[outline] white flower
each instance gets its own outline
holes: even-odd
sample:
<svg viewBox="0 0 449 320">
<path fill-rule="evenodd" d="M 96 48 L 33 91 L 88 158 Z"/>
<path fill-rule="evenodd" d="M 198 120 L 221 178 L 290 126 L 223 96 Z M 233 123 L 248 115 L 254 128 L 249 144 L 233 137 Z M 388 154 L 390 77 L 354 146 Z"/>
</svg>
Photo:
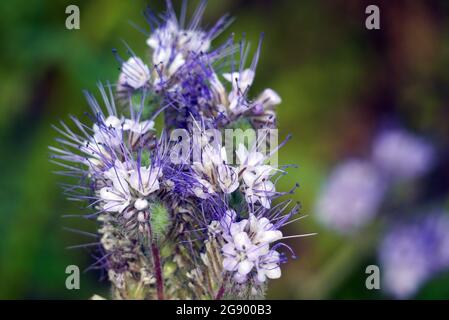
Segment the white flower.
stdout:
<svg viewBox="0 0 449 320">
<path fill-rule="evenodd" d="M 124 122 L 123 127 L 123 131 L 127 131 L 130 133 L 129 136 L 129 140 L 131 145 L 135 145 L 139 139 L 147 133 L 152 130 L 154 130 L 154 121 L 149 120 L 140 122 L 136 121 L 132 119 L 126 119 Z"/>
<path fill-rule="evenodd" d="M 121 128 L 123 121 L 115 116 L 109 115 L 103 122 L 104 126 L 100 126 L 96 124 L 93 125 L 93 140 L 91 143 L 98 145 L 102 145 L 106 146 L 110 148 L 115 148 L 119 146 L 122 142 L 122 133 Z"/>
<path fill-rule="evenodd" d="M 117 129 L 122 125 L 122 119 L 121 121 L 118 117 L 111 115 L 107 117 L 104 122 L 107 127 Z"/>
<path fill-rule="evenodd" d="M 239 186 L 238 176 L 237 169 L 225 164 L 219 164 L 216 170 L 217 173 L 218 183 L 221 189 L 224 193 L 229 194 L 236 190 Z"/>
<path fill-rule="evenodd" d="M 216 73 L 212 73 L 212 74 L 209 80 L 214 100 L 215 101 L 217 110 L 224 113 L 226 112 L 226 107 L 228 104 L 228 98 L 227 93 L 225 88 L 219 79 Z"/>
<path fill-rule="evenodd" d="M 128 185 L 127 180 L 128 175 L 125 169 L 121 163 L 117 161 L 115 166 L 110 169 L 104 173 L 105 177 L 112 182 L 112 186 L 102 187 L 99 192 L 99 197 L 103 202 L 103 210 L 110 212 L 117 212 L 121 213 L 130 205 L 132 198 Z"/>
<path fill-rule="evenodd" d="M 281 270 L 279 266 L 280 260 L 280 255 L 276 250 L 271 250 L 271 251 L 259 259 L 257 266 L 256 264 L 257 272 L 257 280 L 261 283 L 265 282 L 266 278 L 275 279 L 280 278 L 281 274 Z"/>
<path fill-rule="evenodd" d="M 99 198 L 103 201 L 103 210 L 110 212 L 118 212 L 122 213 L 128 206 L 129 208 L 132 204 L 137 211 L 145 210 L 148 206 L 148 202 L 144 197 L 159 189 L 159 179 L 162 174 L 160 168 L 148 167 L 142 167 L 138 170 L 131 170 L 123 163 L 116 161 L 114 166 L 104 173 L 104 177 L 111 182 L 112 186 L 103 187 L 99 193 Z M 124 215 L 128 218 L 134 214 L 134 210 L 129 210 Z M 137 191 L 138 196 L 135 195 Z"/>
<path fill-rule="evenodd" d="M 103 206 L 103 210 L 110 212 L 122 212 L 129 206 L 131 197 L 127 189 L 117 189 L 113 187 L 105 187 L 100 190 L 100 199 L 104 202 Z"/>
<path fill-rule="evenodd" d="M 268 165 L 263 164 L 265 158 L 262 153 L 255 151 L 249 152 L 243 144 L 240 144 L 236 152 L 237 158 L 239 159 L 240 165 L 239 173 L 242 177 L 244 184 L 242 189 L 245 194 L 245 198 L 248 203 L 254 204 L 259 203 L 266 208 L 270 208 L 271 197 L 275 191 L 275 185 L 269 180 L 274 171 L 274 168 Z"/>
<path fill-rule="evenodd" d="M 172 19 L 168 19 L 165 25 L 155 30 L 147 40 L 147 45 L 154 50 L 157 50 L 162 47 L 167 47 L 172 44 L 179 30 L 176 20 Z"/>
<path fill-rule="evenodd" d="M 269 180 L 265 180 L 258 178 L 260 179 L 254 180 L 254 184 L 248 185 L 243 189 L 245 194 L 245 198 L 248 203 L 253 204 L 260 203 L 264 207 L 268 209 L 271 207 L 271 197 L 275 191 L 275 187 L 273 183 Z"/>
<path fill-rule="evenodd" d="M 265 217 L 258 218 L 254 215 L 250 215 L 249 220 L 249 230 L 252 235 L 253 241 L 256 244 L 271 243 L 276 241 L 282 238 L 282 232 L 275 229 L 273 224 Z"/>
<path fill-rule="evenodd" d="M 205 32 L 196 30 L 182 30 L 175 18 L 169 18 L 164 25 L 155 30 L 147 40 L 147 45 L 153 49 L 153 53 L 152 60 L 153 64 L 159 66 L 154 73 L 155 84 L 158 84 L 171 76 L 179 70 L 185 63 L 187 55 L 191 52 L 197 53 L 209 51 L 210 45 L 210 40 Z"/>
<path fill-rule="evenodd" d="M 159 189 L 159 183 L 158 179 L 160 178 L 162 172 L 160 168 L 150 166 L 148 167 L 142 167 L 138 170 L 133 170 L 130 175 L 129 179 L 129 183 L 132 188 L 137 191 L 143 196 L 146 196 L 150 194 Z"/>
<path fill-rule="evenodd" d="M 213 225 L 215 229 L 219 224 L 222 229 L 222 234 L 223 238 L 226 242 L 221 249 L 224 256 L 223 263 L 224 269 L 233 273 L 234 280 L 240 283 L 245 282 L 252 271 L 256 269 L 258 282 L 264 282 L 266 277 L 271 278 L 276 278 L 280 277 L 279 261 L 280 263 L 279 254 L 269 248 L 270 244 L 282 238 L 282 232 L 276 230 L 272 223 L 265 217 L 258 218 L 253 215 L 246 219 L 235 223 L 235 212 L 229 211 L 226 215 L 220 222 Z"/>
<path fill-rule="evenodd" d="M 265 89 L 257 98 L 252 105 L 252 110 L 254 114 L 259 115 L 263 114 L 265 110 L 272 110 L 274 107 L 282 102 L 281 98 L 274 90 L 270 89 Z"/>
<path fill-rule="evenodd" d="M 202 31 L 190 30 L 182 31 L 179 35 L 177 44 L 179 49 L 183 50 L 185 53 L 190 51 L 195 52 L 206 52 L 209 50 L 211 43 L 206 33 Z"/>
<path fill-rule="evenodd" d="M 209 194 L 213 194 L 216 192 L 215 191 L 213 187 L 208 181 L 204 179 L 198 178 L 197 180 L 198 184 L 192 188 L 192 190 L 197 197 L 203 199 L 207 199 L 209 196 Z"/>
<path fill-rule="evenodd" d="M 211 42 L 206 33 L 198 30 L 182 30 L 175 19 L 168 19 L 165 25 L 155 30 L 147 40 L 147 45 L 155 51 L 163 49 L 174 49 L 186 56 L 190 52 L 206 52 L 209 50 Z"/>
<path fill-rule="evenodd" d="M 128 86 L 134 89 L 138 89 L 144 86 L 149 82 L 150 78 L 150 71 L 147 65 L 138 57 L 132 57 L 122 64 L 121 71 L 122 71 L 119 77 L 119 86 Z"/>
<path fill-rule="evenodd" d="M 222 247 L 222 252 L 224 253 L 225 257 L 223 261 L 223 266 L 225 270 L 233 272 L 237 272 L 238 276 L 241 276 L 236 279 L 238 282 L 242 282 L 246 279 L 246 275 L 252 270 L 254 266 L 254 262 L 257 258 L 257 249 L 252 243 L 247 233 L 245 232 L 240 232 L 233 235 L 232 239 L 233 241 L 226 244 Z"/>
<path fill-rule="evenodd" d="M 239 161 L 241 170 L 248 167 L 253 168 L 257 166 L 262 165 L 265 158 L 263 154 L 259 152 L 255 151 L 249 152 L 243 144 L 239 144 L 239 145 L 236 151 L 236 154 Z"/>
<path fill-rule="evenodd" d="M 154 129 L 154 121 L 145 121 L 139 122 L 132 119 L 119 118 L 113 115 L 110 115 L 104 120 L 102 125 L 94 124 L 93 127 L 93 138 L 89 141 L 85 141 L 81 148 L 82 152 L 88 155 L 87 160 L 84 162 L 95 169 L 102 168 L 104 167 L 104 160 L 113 160 L 114 150 L 119 150 L 121 145 L 124 143 L 123 139 L 123 135 L 125 132 L 129 132 L 129 141 L 133 146 L 139 138 Z"/>
<path fill-rule="evenodd" d="M 126 119 L 124 122 L 123 126 L 123 130 L 126 131 L 130 131 L 137 134 L 143 135 L 149 131 L 154 129 L 154 121 L 149 121 L 151 120 L 139 122 L 131 119 Z"/>
<path fill-rule="evenodd" d="M 201 162 L 194 162 L 192 168 L 198 176 L 200 180 L 204 180 L 203 177 L 207 179 L 207 188 L 211 190 L 211 193 L 215 193 L 218 189 L 227 194 L 231 193 L 236 190 L 239 186 L 237 169 L 227 164 L 227 159 L 225 146 L 220 149 L 210 145 L 206 145 L 203 149 Z"/>
<path fill-rule="evenodd" d="M 228 110 L 234 114 L 239 114 L 245 112 L 248 108 L 246 101 L 244 98 L 247 92 L 252 84 L 254 80 L 255 74 L 253 70 L 249 69 L 246 69 L 241 72 L 225 73 L 223 77 L 232 84 L 232 89 L 228 96 Z"/>
<path fill-rule="evenodd" d="M 222 75 L 227 81 L 231 82 L 232 86 L 232 91 L 231 91 L 229 100 L 231 101 L 237 97 L 237 96 L 242 94 L 247 91 L 254 81 L 255 75 L 254 71 L 250 69 L 246 69 L 241 72 L 226 73 Z"/>
</svg>

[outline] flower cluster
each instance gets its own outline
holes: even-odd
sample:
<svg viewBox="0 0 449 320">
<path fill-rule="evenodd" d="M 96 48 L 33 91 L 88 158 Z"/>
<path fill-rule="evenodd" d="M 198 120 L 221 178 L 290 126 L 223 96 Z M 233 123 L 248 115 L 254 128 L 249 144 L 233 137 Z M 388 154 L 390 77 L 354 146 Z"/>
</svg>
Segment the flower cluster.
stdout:
<svg viewBox="0 0 449 320">
<path fill-rule="evenodd" d="M 282 232 L 265 217 L 258 217 L 253 214 L 250 215 L 248 219 L 243 219 L 237 222 L 235 212 L 230 209 L 225 217 L 218 221 L 213 221 L 209 228 L 216 232 L 218 231 L 222 236 L 224 243 L 222 250 L 225 257 L 223 261 L 224 269 L 234 274 L 233 277 L 238 283 L 245 283 L 251 276 L 255 282 L 264 283 L 267 278 L 274 279 L 281 277 L 281 271 L 279 265 L 281 261 L 281 256 L 277 250 L 270 248 L 270 244 L 283 238 Z"/>
<path fill-rule="evenodd" d="M 382 177 L 373 165 L 367 161 L 353 159 L 345 162 L 336 167 L 332 173 L 320 199 L 317 205 L 317 218 L 324 224 L 330 228 L 344 233 L 353 231 L 358 229 L 370 221 L 376 214 L 385 192 L 385 184 Z"/>
<path fill-rule="evenodd" d="M 429 279 L 435 274 L 445 269 L 449 268 L 449 218 L 446 213 L 436 212 L 431 212 L 411 221 L 393 226 L 387 233 L 380 246 L 379 251 L 380 260 L 383 267 L 384 274 L 383 279 L 385 289 L 398 298 L 406 298 L 415 293 L 421 287 L 423 283 Z"/>
<path fill-rule="evenodd" d="M 317 204 L 317 216 L 324 225 L 345 235 L 357 236 L 357 232 L 367 225 L 377 216 L 382 223 L 378 226 L 387 226 L 386 231 L 379 228 L 365 228 L 362 236 L 375 232 L 375 236 L 368 236 L 378 242 L 377 250 L 381 268 L 382 288 L 387 293 L 399 299 L 407 298 L 415 294 L 422 285 L 436 274 L 449 268 L 449 217 L 444 209 L 428 209 L 428 207 L 437 208 L 442 205 L 433 203 L 424 203 L 425 197 L 419 194 L 423 187 L 422 179 L 436 166 L 436 149 L 423 138 L 399 128 L 380 131 L 373 143 L 370 159 L 348 160 L 336 167 L 330 177 Z M 377 231 L 381 231 L 378 238 Z"/>
<path fill-rule="evenodd" d="M 197 298 L 248 297 L 262 295 L 265 281 L 281 277 L 280 264 L 287 259 L 281 249 L 292 250 L 280 241 L 285 238 L 279 229 L 298 211 L 298 206 L 291 206 L 287 199 L 273 205 L 273 200 L 294 191 L 280 192 L 276 190 L 276 181 L 287 171 L 270 163 L 270 159 L 279 148 L 270 137 L 276 124 L 274 107 L 282 101 L 276 92 L 268 88 L 252 100 L 249 95 L 261 49 L 261 40 L 249 67 L 244 67 L 249 45 L 242 41 L 236 44 L 232 37 L 221 46 L 213 48 L 212 41 L 230 23 L 228 17 L 223 17 L 208 31 L 199 28 L 206 2 L 201 2 L 190 22 L 186 24 L 184 6 L 179 20 L 169 0 L 166 13 L 160 16 L 147 9 L 145 15 L 152 29 L 146 42 L 151 51 L 151 61 L 146 62 L 130 51 L 130 57 L 124 60 L 115 52 L 121 64 L 117 84 L 99 85 L 102 105 L 90 93 L 85 94 L 92 111 L 89 125 L 72 116 L 73 128 L 63 122 L 56 129 L 62 137 L 57 139 L 59 145 L 51 148 L 53 161 L 64 168 L 61 174 L 79 178 L 81 183 L 64 186 L 71 199 L 85 201 L 96 212 L 85 215 L 98 221 L 101 238 L 99 249 L 102 254 L 94 266 L 106 269 L 113 285 L 115 298 Z M 228 129 L 262 130 L 263 134 L 249 142 L 244 140 L 230 146 L 217 143 L 210 131 L 218 132 L 218 139 Z M 230 60 L 230 70 L 215 67 L 223 62 Z M 158 118 L 163 121 L 162 129 L 156 126 Z M 240 52 L 240 60 L 234 61 L 235 55 Z"/>
<path fill-rule="evenodd" d="M 394 189 L 395 184 L 408 183 L 421 177 L 433 167 L 435 154 L 434 147 L 423 138 L 414 135 L 402 129 L 395 128 L 382 131 L 376 138 L 373 144 L 372 156 L 368 159 L 352 159 L 346 161 L 335 168 L 323 189 L 316 207 L 318 219 L 325 225 L 343 234 L 352 233 L 370 222 L 379 212 L 382 205 L 386 202 L 388 191 Z"/>
</svg>

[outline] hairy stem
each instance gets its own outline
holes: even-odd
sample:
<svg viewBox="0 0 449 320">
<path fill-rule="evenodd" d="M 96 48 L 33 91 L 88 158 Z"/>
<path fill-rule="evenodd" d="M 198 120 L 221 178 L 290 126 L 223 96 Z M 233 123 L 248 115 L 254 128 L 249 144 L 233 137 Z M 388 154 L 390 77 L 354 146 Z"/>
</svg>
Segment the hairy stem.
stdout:
<svg viewBox="0 0 449 320">
<path fill-rule="evenodd" d="M 157 294 L 158 300 L 164 300 L 164 283 L 163 279 L 161 263 L 159 250 L 153 239 L 152 234 L 151 226 L 149 224 L 148 226 L 148 232 L 151 249 L 153 259 L 155 275 L 156 279 L 156 284 Z"/>
</svg>

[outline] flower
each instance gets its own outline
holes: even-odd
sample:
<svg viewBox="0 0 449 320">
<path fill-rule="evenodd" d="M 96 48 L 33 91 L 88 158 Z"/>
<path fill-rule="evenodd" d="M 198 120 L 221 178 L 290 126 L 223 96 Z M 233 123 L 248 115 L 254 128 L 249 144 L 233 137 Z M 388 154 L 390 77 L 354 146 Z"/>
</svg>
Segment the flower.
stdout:
<svg viewBox="0 0 449 320">
<path fill-rule="evenodd" d="M 171 5 L 166 15 L 161 21 L 148 9 L 146 15 L 150 25 L 156 25 L 157 27 L 151 34 L 145 43 L 152 49 L 152 62 L 155 66 L 155 70 L 153 74 L 155 84 L 160 85 L 169 80 L 188 60 L 192 56 L 208 52 L 211 46 L 211 41 L 228 25 L 228 20 L 226 16 L 218 20 L 216 24 L 208 31 L 204 31 L 198 28 L 199 23 L 205 7 L 205 3 L 201 3 L 198 7 L 189 25 L 186 28 L 183 21 L 179 21 Z"/>
<path fill-rule="evenodd" d="M 390 228 L 381 243 L 379 249 L 379 254 L 383 272 L 383 286 L 387 292 L 398 298 L 402 299 L 414 295 L 421 286 L 428 280 L 437 273 L 445 269 L 449 268 L 449 215 L 439 212 L 430 212 L 411 221 L 399 223 Z"/>
<path fill-rule="evenodd" d="M 224 256 L 223 265 L 224 269 L 232 273 L 235 280 L 240 283 L 246 282 L 249 274 L 254 270 L 257 274 L 256 279 L 260 282 L 264 282 L 267 278 L 277 278 L 280 276 L 279 261 L 279 253 L 269 248 L 270 244 L 282 238 L 282 232 L 275 229 L 272 223 L 265 217 L 257 217 L 252 215 L 247 219 L 236 222 L 230 219 L 235 219 L 235 215 L 226 216 L 226 221 L 221 221 L 220 224 L 223 229 L 223 237 L 226 243 L 223 245 L 222 250 Z"/>
<path fill-rule="evenodd" d="M 72 200 L 86 201 L 86 207 L 95 212 L 87 218 L 95 219 L 98 225 L 100 255 L 94 265 L 104 268 L 112 284 L 114 297 L 151 299 L 180 298 L 192 299 L 230 297 L 253 297 L 262 293 L 265 281 L 281 277 L 280 263 L 286 260 L 278 249 L 292 249 L 279 241 L 284 238 L 281 229 L 298 210 L 298 205 L 290 206 L 289 199 L 271 207 L 272 199 L 294 192 L 277 192 L 274 184 L 284 172 L 268 164 L 267 160 L 279 147 L 267 156 L 257 149 L 257 143 L 248 149 L 242 143 L 229 150 L 217 143 L 228 128 L 271 128 L 275 123 L 274 107 L 281 102 L 280 95 L 268 88 L 253 100 L 248 93 L 255 79 L 262 37 L 249 67 L 245 66 L 250 44 L 241 40 L 237 45 L 232 36 L 222 45 L 212 47 L 212 40 L 230 23 L 226 15 L 208 30 L 199 28 L 206 1 L 201 1 L 190 21 L 186 23 L 185 1 L 178 20 L 171 2 L 167 0 L 167 13 L 160 15 L 146 9 L 145 15 L 152 29 L 146 41 L 151 51 L 149 61 L 139 58 L 128 48 L 130 56 L 125 62 L 114 52 L 121 65 L 117 83 L 100 87 L 101 103 L 90 93 L 85 94 L 91 108 L 90 121 L 85 123 L 72 116 L 74 129 L 62 122 L 56 129 L 61 136 L 56 147 L 51 147 L 53 161 L 62 167 L 60 174 L 78 178 L 80 182 L 62 187 Z M 171 139 L 171 129 L 184 129 L 188 134 L 177 141 Z M 164 126 L 160 132 L 155 130 L 155 123 L 162 114 Z M 227 151 L 236 154 L 239 164 L 228 160 Z M 200 145 L 196 146 L 196 128 L 201 128 Z M 199 285 L 207 278 L 209 286 Z M 213 137 L 208 136 L 209 130 L 215 132 Z M 238 51 L 239 61 L 233 60 Z"/>
<path fill-rule="evenodd" d="M 123 164 L 116 160 L 116 165 L 108 170 L 104 174 L 105 178 L 113 183 L 109 186 L 101 188 L 99 192 L 99 197 L 103 203 L 103 210 L 110 212 L 117 212 L 121 213 L 131 204 L 132 198 L 128 183 L 128 173 Z"/>
<path fill-rule="evenodd" d="M 159 183 L 158 179 L 161 177 L 162 173 L 160 168 L 157 168 L 150 166 L 146 167 L 142 167 L 138 170 L 133 170 L 129 177 L 129 183 L 132 188 L 137 191 L 142 196 L 147 196 L 152 193 L 159 189 Z"/>
<path fill-rule="evenodd" d="M 257 273 L 257 280 L 262 283 L 266 281 L 267 278 L 272 279 L 277 279 L 281 277 L 281 270 L 279 265 L 281 261 L 280 253 L 274 250 L 270 250 L 269 253 L 263 256 L 259 259 L 259 263 L 256 265 Z"/>
<path fill-rule="evenodd" d="M 434 160 L 435 152 L 432 146 L 423 138 L 414 135 L 402 129 L 391 129 L 381 133 L 376 139 L 373 146 L 373 153 L 372 157 L 377 166 L 386 172 L 388 176 L 399 179 L 409 179 L 419 177 L 428 171 L 432 167 Z"/>
<path fill-rule="evenodd" d="M 138 122 L 132 119 L 126 119 L 123 125 L 123 129 L 124 131 L 128 131 L 128 130 L 132 132 L 140 135 L 144 135 L 146 133 L 151 130 L 154 130 L 154 121 L 149 120 L 140 122 Z"/>
<path fill-rule="evenodd" d="M 93 125 L 93 139 L 90 139 L 90 142 L 107 148 L 116 148 L 121 144 L 122 140 L 122 133 L 121 128 L 123 121 L 114 115 L 109 115 L 105 120 L 99 119 L 98 122 Z"/>
<path fill-rule="evenodd" d="M 239 187 L 239 183 L 237 173 L 237 169 L 227 164 L 227 156 L 225 146 L 220 149 L 209 144 L 202 148 L 203 149 L 201 162 L 194 162 L 192 166 L 193 169 L 201 181 L 205 181 L 200 177 L 205 177 L 212 192 L 216 192 L 218 189 L 226 194 L 232 193 L 234 191 Z"/>
<path fill-rule="evenodd" d="M 262 175 L 257 175 L 256 176 L 257 172 L 252 179 L 248 183 L 248 179 L 244 181 L 246 184 L 243 190 L 246 199 L 248 203 L 253 204 L 253 205 L 257 203 L 261 204 L 264 208 L 270 208 L 271 204 L 271 197 L 275 192 L 275 187 L 274 183 L 268 180 Z"/>
<path fill-rule="evenodd" d="M 248 151 L 243 144 L 239 144 L 236 154 L 240 164 L 239 171 L 239 176 L 241 176 L 244 183 L 242 187 L 246 199 L 249 203 L 254 204 L 258 203 L 266 208 L 270 208 L 270 202 L 272 197 L 275 192 L 275 185 L 269 179 L 275 171 L 273 167 L 264 164 L 266 157 L 261 152 L 255 151 Z"/>
<path fill-rule="evenodd" d="M 251 110 L 251 115 L 250 119 L 254 126 L 258 128 L 273 127 L 276 123 L 276 113 L 274 109 L 276 105 L 280 104 L 282 101 L 281 97 L 272 89 L 265 89 L 256 99 L 250 106 Z"/>
<path fill-rule="evenodd" d="M 134 90 L 139 89 L 143 87 L 149 83 L 150 79 L 150 71 L 147 65 L 138 57 L 130 57 L 127 61 L 122 64 L 121 71 L 119 78 L 119 86 L 124 87 L 129 87 Z"/>
<path fill-rule="evenodd" d="M 370 162 L 362 160 L 349 160 L 339 165 L 334 169 L 319 196 L 316 208 L 316 215 L 320 222 L 330 228 L 342 233 L 351 233 L 357 230 L 372 220 L 377 213 L 383 199 L 386 187 L 382 174 Z"/>
<path fill-rule="evenodd" d="M 232 84 L 232 89 L 228 96 L 229 105 L 228 106 L 230 112 L 235 114 L 239 114 L 245 112 L 248 108 L 245 98 L 244 98 L 252 84 L 254 80 L 255 76 L 255 71 L 250 69 L 246 69 L 241 72 L 226 73 L 222 76 Z"/>
</svg>

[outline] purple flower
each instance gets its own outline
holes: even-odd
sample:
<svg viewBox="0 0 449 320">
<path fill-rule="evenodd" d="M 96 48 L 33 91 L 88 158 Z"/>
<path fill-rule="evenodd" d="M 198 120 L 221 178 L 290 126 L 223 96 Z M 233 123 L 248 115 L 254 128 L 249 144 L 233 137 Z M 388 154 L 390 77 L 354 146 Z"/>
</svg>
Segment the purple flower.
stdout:
<svg viewBox="0 0 449 320">
<path fill-rule="evenodd" d="M 190 21 L 186 23 L 186 1 L 178 19 L 169 0 L 166 13 L 159 16 L 148 10 L 144 13 L 152 29 L 146 41 L 151 50 L 151 61 L 142 60 L 128 48 L 129 59 L 116 58 L 122 63 L 117 85 L 100 86 L 101 104 L 90 94 L 85 94 L 91 108 L 90 121 L 83 122 L 74 117 L 72 127 L 61 122 L 57 147 L 51 147 L 53 160 L 64 169 L 58 173 L 80 179 L 73 185 L 64 185 L 64 190 L 72 200 L 85 201 L 90 211 L 86 216 L 99 224 L 99 249 L 102 256 L 98 258 L 98 265 L 104 266 L 113 285 L 115 297 L 130 298 L 170 298 L 214 298 L 227 292 L 230 296 L 242 297 L 263 292 L 262 282 L 281 277 L 280 263 L 285 262 L 285 257 L 278 249 L 292 249 L 278 240 L 286 238 L 280 230 L 299 209 L 286 200 L 274 205 L 273 200 L 281 196 L 292 194 L 296 187 L 287 192 L 276 191 L 276 182 L 287 172 L 266 163 L 284 143 L 277 145 L 276 134 L 269 129 L 248 149 L 241 143 L 228 149 L 220 143 L 227 128 L 272 128 L 275 124 L 275 108 L 282 100 L 273 90 L 267 89 L 253 100 L 247 93 L 255 79 L 262 41 L 261 40 L 249 66 L 244 65 L 250 46 L 244 40 L 235 45 L 232 35 L 222 46 L 212 47 L 212 41 L 230 22 L 225 16 L 208 30 L 201 29 L 200 24 L 206 1 L 201 1 Z M 155 120 L 163 114 L 165 126 L 160 133 L 155 130 Z M 269 140 L 271 150 L 266 154 L 256 150 Z M 237 157 L 239 164 L 229 162 L 227 152 Z M 208 286 L 195 285 L 208 278 Z M 174 138 L 178 129 L 183 135 Z M 166 280 L 169 271 L 175 272 Z M 238 52 L 238 63 L 233 56 Z"/>
<path fill-rule="evenodd" d="M 155 67 L 154 78 L 154 84 L 159 85 L 168 81 L 182 67 L 187 63 L 189 56 L 207 53 L 211 47 L 211 41 L 217 37 L 227 26 L 230 21 L 226 15 L 222 18 L 211 28 L 207 31 L 201 30 L 199 27 L 206 5 L 206 1 L 201 1 L 196 10 L 191 20 L 187 25 L 185 22 L 185 9 L 179 20 L 174 10 L 171 2 L 167 2 L 167 12 L 161 19 L 149 9 L 145 13 L 147 20 L 153 30 L 146 42 L 148 46 L 152 49 L 152 63 Z"/>
<path fill-rule="evenodd" d="M 281 274 L 279 264 L 281 260 L 278 252 L 270 248 L 270 244 L 282 238 L 282 232 L 276 229 L 272 223 L 265 217 L 257 217 L 251 214 L 249 218 L 238 221 L 221 222 L 220 224 L 228 227 L 223 229 L 223 236 L 225 243 L 222 248 L 224 256 L 223 265 L 224 269 L 232 273 L 235 280 L 240 283 L 246 282 L 252 271 L 255 278 L 260 282 L 264 282 L 267 277 L 272 279 L 279 278 Z"/>
<path fill-rule="evenodd" d="M 423 138 L 414 135 L 402 129 L 391 129 L 381 133 L 376 139 L 373 146 L 373 160 L 377 166 L 386 172 L 387 176 L 400 179 L 407 179 L 416 178 L 426 173 L 433 165 L 435 155 L 433 147 Z"/>
<path fill-rule="evenodd" d="M 316 208 L 317 218 L 325 225 L 330 228 L 342 233 L 351 233 L 370 222 L 377 213 L 383 199 L 385 190 L 385 185 L 382 175 L 371 163 L 361 160 L 350 160 L 341 164 L 334 169 L 324 187 L 319 197 Z"/>
<path fill-rule="evenodd" d="M 387 292 L 400 299 L 406 298 L 415 294 L 424 283 L 437 273 L 445 269 L 449 268 L 449 216 L 443 213 L 431 213 L 416 219 L 402 224 L 397 224 L 391 228 L 385 236 L 379 248 L 379 253 L 382 270 L 383 286 Z"/>
</svg>

